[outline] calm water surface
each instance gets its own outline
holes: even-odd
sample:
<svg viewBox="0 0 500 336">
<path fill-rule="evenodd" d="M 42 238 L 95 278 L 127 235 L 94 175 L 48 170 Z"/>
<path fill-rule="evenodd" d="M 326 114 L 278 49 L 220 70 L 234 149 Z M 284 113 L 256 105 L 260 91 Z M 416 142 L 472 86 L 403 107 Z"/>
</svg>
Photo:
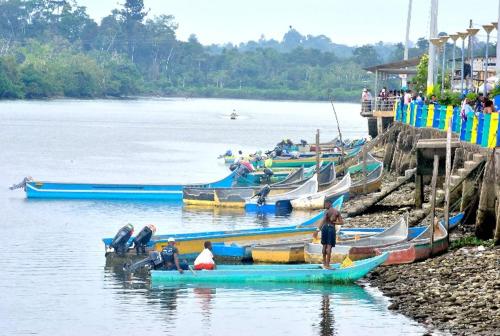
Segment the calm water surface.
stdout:
<svg viewBox="0 0 500 336">
<path fill-rule="evenodd" d="M 138 230 L 147 223 L 155 223 L 160 233 L 229 229 L 262 226 L 282 226 L 301 222 L 312 214 L 297 212 L 285 217 L 245 215 L 239 211 L 219 211 L 182 208 L 182 204 L 157 203 L 25 200 L 23 191 L 9 191 L 7 187 L 28 175 L 41 180 L 145 183 L 178 183 L 211 181 L 227 175 L 227 168 L 215 158 L 228 149 L 249 151 L 272 148 L 282 138 L 314 140 L 315 129 L 320 128 L 322 141 L 336 137 L 336 125 L 329 103 L 191 99 L 141 99 L 129 101 L 92 101 L 0 102 L 0 229 L 3 245 L 0 251 L 0 334 L 13 335 L 126 335 L 162 334 L 167 335 L 222 335 L 233 333 L 240 335 L 380 335 L 421 334 L 425 329 L 411 321 L 386 309 L 387 302 L 376 290 L 353 286 L 284 285 L 260 286 L 186 286 L 151 288 L 146 278 L 128 278 L 117 269 L 106 267 L 100 238 L 112 235 L 127 222 L 133 223 Z M 359 116 L 357 104 L 336 104 L 344 138 L 366 136 L 366 121 Z M 233 108 L 242 116 L 237 120 L 229 120 Z"/>
</svg>

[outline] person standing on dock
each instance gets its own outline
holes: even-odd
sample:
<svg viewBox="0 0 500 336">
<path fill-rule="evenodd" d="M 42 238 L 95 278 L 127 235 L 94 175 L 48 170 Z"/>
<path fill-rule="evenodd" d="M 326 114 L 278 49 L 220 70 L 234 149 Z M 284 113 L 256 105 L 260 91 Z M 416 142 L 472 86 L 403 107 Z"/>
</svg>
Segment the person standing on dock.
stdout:
<svg viewBox="0 0 500 336">
<path fill-rule="evenodd" d="M 332 207 L 332 202 L 328 200 L 324 202 L 326 210 L 325 215 L 313 237 L 317 237 L 318 233 L 321 232 L 321 243 L 323 246 L 322 252 L 323 258 L 323 268 L 330 269 L 330 263 L 332 247 L 336 246 L 336 230 L 335 225 L 343 225 L 343 219 L 340 213 L 336 208 Z"/>
</svg>

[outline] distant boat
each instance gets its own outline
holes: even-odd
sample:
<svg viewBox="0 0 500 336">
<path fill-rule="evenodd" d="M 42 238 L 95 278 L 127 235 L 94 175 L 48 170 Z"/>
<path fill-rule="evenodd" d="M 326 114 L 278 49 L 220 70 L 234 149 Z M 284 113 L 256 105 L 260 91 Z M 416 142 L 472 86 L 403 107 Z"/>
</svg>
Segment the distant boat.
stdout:
<svg viewBox="0 0 500 336">
<path fill-rule="evenodd" d="M 230 113 L 230 118 L 231 120 L 235 120 L 239 115 L 237 114 L 235 109 L 234 108 L 231 114 Z"/>
</svg>

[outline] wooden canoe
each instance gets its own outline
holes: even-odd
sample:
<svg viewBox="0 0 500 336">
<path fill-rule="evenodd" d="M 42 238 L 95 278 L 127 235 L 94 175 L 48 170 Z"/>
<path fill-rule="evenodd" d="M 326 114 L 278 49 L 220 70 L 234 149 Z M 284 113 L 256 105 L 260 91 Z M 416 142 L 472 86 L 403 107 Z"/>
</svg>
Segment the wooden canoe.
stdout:
<svg viewBox="0 0 500 336">
<path fill-rule="evenodd" d="M 358 260 L 370 257 L 376 254 L 376 249 L 382 247 L 400 243 L 406 240 L 408 236 L 408 225 L 403 216 L 394 225 L 381 233 L 372 236 L 344 242 L 339 242 L 336 246 L 332 248 L 332 260 L 338 260 L 342 259 L 347 255 L 353 260 Z M 306 262 L 315 263 L 322 261 L 322 245 L 319 243 L 308 243 L 305 247 L 304 256 Z"/>
<path fill-rule="evenodd" d="M 381 187 L 383 175 L 383 163 L 374 159 L 371 161 L 367 161 L 367 174 L 366 178 L 362 178 L 363 162 L 348 168 L 348 172 L 350 173 L 353 180 L 351 184 L 350 190 L 350 194 L 363 194 L 365 189 L 365 183 L 366 185 L 366 192 L 369 193 L 379 191 Z M 354 175 L 360 176 L 362 177 L 358 179 L 354 179 Z"/>
<path fill-rule="evenodd" d="M 304 263 L 304 246 L 305 242 L 298 242 L 289 244 L 291 243 L 272 244 L 260 246 L 255 246 L 251 248 L 252 261 L 259 263 L 280 263 L 284 264 L 293 263 Z"/>
<path fill-rule="evenodd" d="M 182 201 L 183 189 L 187 186 L 181 185 L 143 184 L 108 184 L 86 183 L 57 182 L 39 181 L 27 181 L 25 189 L 27 198 L 73 199 L 102 199 L 125 200 L 149 200 L 172 201 Z M 233 172 L 226 177 L 216 182 L 201 184 L 191 184 L 186 187 L 204 188 L 229 187 L 233 184 L 235 174 Z"/>
<path fill-rule="evenodd" d="M 301 209 L 310 210 L 323 209 L 325 200 L 335 201 L 339 197 L 343 195 L 345 200 L 348 196 L 351 185 L 351 180 L 350 175 L 348 172 L 341 181 L 335 184 L 329 188 L 320 192 L 307 195 L 295 199 L 291 201 L 292 207 L 295 209 Z"/>
<path fill-rule="evenodd" d="M 271 162 L 271 167 L 310 167 L 316 165 L 316 157 L 300 158 L 296 159 L 292 158 L 281 158 L 273 158 Z M 346 155 L 344 155 L 344 160 L 355 156 L 360 152 L 361 148 L 362 147 L 356 147 L 346 152 Z M 321 157 L 321 160 L 326 163 L 331 162 L 336 163 L 340 161 L 342 157 L 340 154 L 336 156 L 326 157 Z"/>
<path fill-rule="evenodd" d="M 386 265 L 410 263 L 427 259 L 431 255 L 438 255 L 444 252 L 448 249 L 448 234 L 444 225 L 444 221 L 440 221 L 439 224 L 434 226 L 434 241 L 431 249 L 430 238 L 431 231 L 429 226 L 417 237 L 404 244 L 399 244 L 377 249 L 378 253 L 388 252 L 389 254 L 388 258 L 384 264 Z M 458 225 L 461 221 L 463 217 L 462 213 L 450 218 L 450 230 Z"/>
<path fill-rule="evenodd" d="M 182 274 L 176 271 L 171 271 L 155 270 L 151 271 L 151 279 L 153 284 L 164 283 L 196 283 L 241 282 L 245 283 L 260 282 L 301 282 L 324 283 L 350 283 L 358 280 L 385 261 L 387 257 L 387 252 L 378 256 L 360 261 L 354 262 L 352 266 L 342 268 L 340 264 L 336 264 L 332 265 L 332 269 L 326 270 L 319 265 L 310 265 L 306 264 L 294 265 L 219 265 L 216 270 L 209 271 L 205 270 L 192 272 L 186 271 Z"/>
<path fill-rule="evenodd" d="M 206 206 L 229 207 L 244 208 L 246 200 L 252 197 L 261 190 L 264 186 L 254 186 L 252 187 L 234 187 L 212 188 L 207 188 L 187 187 L 183 189 L 183 201 L 185 205 Z M 282 181 L 271 185 L 270 196 L 283 194 L 292 191 L 305 183 L 314 176 L 314 169 L 305 169 L 302 168 L 289 174 L 289 176 Z M 321 170 L 320 175 L 327 175 L 330 173 L 326 170 Z"/>
<path fill-rule="evenodd" d="M 292 210 L 291 200 L 301 197 L 308 194 L 314 193 L 318 191 L 318 182 L 317 177 L 315 174 L 311 179 L 307 181 L 302 185 L 291 191 L 277 195 L 271 195 L 266 198 L 264 204 L 258 204 L 257 198 L 250 198 L 245 200 L 245 211 L 252 212 L 265 212 L 288 211 Z"/>
</svg>

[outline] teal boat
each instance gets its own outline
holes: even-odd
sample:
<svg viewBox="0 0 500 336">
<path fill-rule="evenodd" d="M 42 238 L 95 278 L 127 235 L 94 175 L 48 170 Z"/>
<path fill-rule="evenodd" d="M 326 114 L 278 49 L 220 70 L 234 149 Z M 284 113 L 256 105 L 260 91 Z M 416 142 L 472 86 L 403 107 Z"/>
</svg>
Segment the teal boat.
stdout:
<svg viewBox="0 0 500 336">
<path fill-rule="evenodd" d="M 151 279 L 153 284 L 158 283 L 217 283 L 221 282 L 225 283 L 230 282 L 244 283 L 261 282 L 288 282 L 311 283 L 350 283 L 358 280 L 363 277 L 372 270 L 386 261 L 389 253 L 385 252 L 375 257 L 354 262 L 351 266 L 343 267 L 339 264 L 332 265 L 332 269 L 324 269 L 319 265 L 310 265 L 306 264 L 292 265 L 218 265 L 216 270 L 209 271 L 205 270 L 198 271 L 192 270 L 181 273 L 175 271 L 155 270 L 151 271 Z"/>
</svg>

